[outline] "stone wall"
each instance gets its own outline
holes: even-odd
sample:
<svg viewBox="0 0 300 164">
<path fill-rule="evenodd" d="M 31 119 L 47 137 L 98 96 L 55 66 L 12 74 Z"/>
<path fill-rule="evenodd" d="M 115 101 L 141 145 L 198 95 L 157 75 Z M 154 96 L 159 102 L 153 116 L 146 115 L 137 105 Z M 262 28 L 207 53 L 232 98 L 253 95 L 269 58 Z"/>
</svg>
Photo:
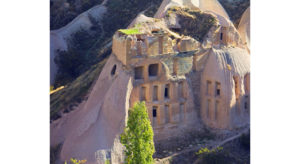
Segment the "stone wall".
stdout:
<svg viewBox="0 0 300 164">
<path fill-rule="evenodd" d="M 169 79 L 169 71 L 167 67 L 158 59 L 146 59 L 136 65 L 135 67 L 143 67 L 143 79 L 135 79 L 134 83 L 134 87 L 130 97 L 130 106 L 132 107 L 136 101 L 145 101 L 147 107 L 150 120 L 151 120 L 154 131 L 155 140 L 159 140 L 168 138 L 170 133 L 178 135 L 181 135 L 178 130 L 181 129 L 188 129 L 193 127 L 187 125 L 194 123 L 198 118 L 195 110 L 193 101 L 192 88 L 187 82 L 185 78 L 179 80 Z M 154 64 L 158 64 L 158 70 L 156 76 L 149 76 L 149 67 Z"/>
</svg>

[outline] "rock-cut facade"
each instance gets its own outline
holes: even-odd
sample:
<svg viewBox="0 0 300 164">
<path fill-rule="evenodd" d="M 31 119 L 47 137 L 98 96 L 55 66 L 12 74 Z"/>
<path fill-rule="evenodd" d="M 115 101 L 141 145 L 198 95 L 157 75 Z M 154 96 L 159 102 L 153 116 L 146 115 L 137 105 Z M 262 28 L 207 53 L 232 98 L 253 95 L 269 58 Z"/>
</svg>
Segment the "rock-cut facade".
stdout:
<svg viewBox="0 0 300 164">
<path fill-rule="evenodd" d="M 125 126 L 129 108 L 139 101 L 145 101 L 154 132 L 155 144 L 167 140 L 172 137 L 181 135 L 206 128 L 231 130 L 249 125 L 250 117 L 250 62 L 249 47 L 242 41 L 239 33 L 229 19 L 224 16 L 223 10 L 218 7 L 218 12 L 207 11 L 217 19 L 217 25 L 211 28 L 201 43 L 190 36 L 181 36 L 169 30 L 164 14 L 165 9 L 161 6 L 155 18 L 150 18 L 140 14 L 131 25 L 133 27 L 135 23 L 142 24 L 139 33 L 129 34 L 121 30 L 117 31 L 113 37 L 111 54 L 92 90 L 87 101 L 80 105 L 78 109 L 51 124 L 51 144 L 54 145 L 63 142 L 60 156 L 63 161 L 73 157 L 80 159 L 87 159 L 89 164 L 100 163 L 108 159 L 113 163 L 120 163 L 124 158 L 123 149 L 118 139 Z M 180 2 L 174 1 L 170 6 Z M 168 6 L 165 0 L 162 5 Z M 218 14 L 222 10 L 223 16 Z M 178 24 L 178 20 L 172 21 Z M 201 1 L 198 5 L 205 3 Z"/>
</svg>

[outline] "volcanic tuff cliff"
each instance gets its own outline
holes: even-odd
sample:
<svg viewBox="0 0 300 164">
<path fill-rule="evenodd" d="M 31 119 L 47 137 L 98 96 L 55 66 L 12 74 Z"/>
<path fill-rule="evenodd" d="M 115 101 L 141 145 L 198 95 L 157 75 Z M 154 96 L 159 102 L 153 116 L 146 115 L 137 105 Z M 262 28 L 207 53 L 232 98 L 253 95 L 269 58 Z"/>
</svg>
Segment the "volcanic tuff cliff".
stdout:
<svg viewBox="0 0 300 164">
<path fill-rule="evenodd" d="M 164 0 L 153 18 L 139 14 L 128 27 L 132 29 L 137 29 L 138 33 L 131 33 L 125 30 L 118 30 L 113 37 L 112 48 L 112 53 L 92 89 L 87 100 L 83 102 L 72 112 L 65 114 L 59 119 L 54 121 L 51 125 L 51 145 L 63 143 L 60 158 L 64 160 L 74 157 L 81 159 L 86 158 L 89 163 L 101 163 L 105 158 L 103 154 L 111 154 L 111 163 L 118 163 L 123 160 L 122 147 L 117 139 L 125 124 L 128 109 L 137 101 L 142 100 L 146 101 L 148 112 L 154 128 L 156 144 L 170 137 L 170 133 L 175 136 L 179 136 L 191 131 L 200 131 L 205 127 L 220 129 L 231 129 L 247 125 L 249 121 L 250 87 L 250 62 L 246 44 L 222 7 L 216 0 L 189 0 L 185 1 L 177 0 Z M 182 25 L 182 16 L 187 16 L 192 21 L 196 19 L 195 14 L 206 20 L 208 29 L 205 35 L 198 40 L 189 36 L 184 36 L 186 27 Z"/>
</svg>

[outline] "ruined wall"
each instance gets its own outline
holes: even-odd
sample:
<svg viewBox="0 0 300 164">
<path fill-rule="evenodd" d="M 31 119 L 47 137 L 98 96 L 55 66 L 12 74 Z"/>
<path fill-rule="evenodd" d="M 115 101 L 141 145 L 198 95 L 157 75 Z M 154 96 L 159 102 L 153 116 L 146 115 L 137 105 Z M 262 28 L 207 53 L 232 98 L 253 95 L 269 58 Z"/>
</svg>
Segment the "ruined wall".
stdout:
<svg viewBox="0 0 300 164">
<path fill-rule="evenodd" d="M 126 65 L 128 61 L 128 57 L 130 50 L 132 38 L 128 37 L 128 38 L 124 36 L 118 36 L 118 34 L 114 35 L 113 37 L 112 52 L 116 55 L 117 59 L 122 62 L 122 64 Z"/>
<path fill-rule="evenodd" d="M 195 50 L 199 48 L 199 42 L 194 39 L 189 37 L 186 37 L 182 39 L 179 43 L 179 51 L 182 52 L 190 51 Z"/>
</svg>

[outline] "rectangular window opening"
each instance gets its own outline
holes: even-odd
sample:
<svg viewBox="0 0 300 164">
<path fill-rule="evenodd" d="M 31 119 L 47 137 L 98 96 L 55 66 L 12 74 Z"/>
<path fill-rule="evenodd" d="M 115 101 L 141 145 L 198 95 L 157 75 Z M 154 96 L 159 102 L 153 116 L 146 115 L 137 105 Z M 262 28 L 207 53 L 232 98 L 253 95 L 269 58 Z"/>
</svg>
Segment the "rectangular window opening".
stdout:
<svg viewBox="0 0 300 164">
<path fill-rule="evenodd" d="M 215 95 L 216 97 L 221 95 L 221 84 L 218 82 L 216 82 L 215 85 Z"/>
<path fill-rule="evenodd" d="M 169 91 L 170 85 L 168 83 L 165 87 L 164 96 L 167 100 L 169 97 Z"/>
<path fill-rule="evenodd" d="M 134 70 L 134 77 L 136 80 L 143 79 L 143 66 L 138 66 L 140 67 L 135 67 Z"/>
<path fill-rule="evenodd" d="M 155 105 L 153 108 L 152 115 L 153 113 L 153 118 L 156 118 L 157 116 L 157 107 Z"/>
<path fill-rule="evenodd" d="M 148 70 L 149 76 L 150 76 L 154 77 L 158 75 L 158 64 L 150 64 L 148 68 Z"/>
</svg>

